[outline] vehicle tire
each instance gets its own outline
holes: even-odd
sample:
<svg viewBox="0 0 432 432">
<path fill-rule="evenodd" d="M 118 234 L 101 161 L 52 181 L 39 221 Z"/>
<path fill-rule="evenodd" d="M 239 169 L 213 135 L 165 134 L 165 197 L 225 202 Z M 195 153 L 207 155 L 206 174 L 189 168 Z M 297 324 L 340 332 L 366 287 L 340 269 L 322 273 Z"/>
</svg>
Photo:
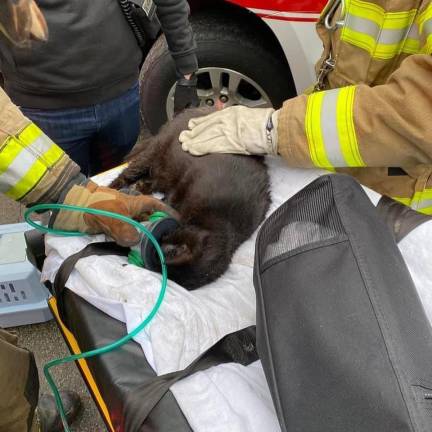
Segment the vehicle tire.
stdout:
<svg viewBox="0 0 432 432">
<path fill-rule="evenodd" d="M 269 101 L 268 106 L 279 108 L 286 99 L 296 94 L 290 70 L 279 46 L 275 46 L 275 41 L 263 36 L 262 32 L 243 20 L 239 20 L 236 15 L 229 16 L 221 11 L 206 11 L 192 16 L 191 21 L 197 44 L 197 54 L 200 70 L 198 74 L 198 87 L 207 85 L 205 73 L 201 73 L 202 70 L 227 70 L 227 73 L 240 74 L 245 78 L 241 84 L 243 93 L 248 93 L 245 99 L 241 94 L 237 99 L 237 103 L 232 102 L 227 104 L 244 104 L 250 106 L 263 101 L 257 96 L 259 102 L 252 100 L 258 92 L 262 91 L 264 99 Z M 167 105 L 173 93 L 173 87 L 176 81 L 175 66 L 167 47 L 166 41 L 163 35 L 155 42 L 145 61 L 140 76 L 141 104 L 141 114 L 143 122 L 154 135 L 167 120 Z M 222 73 L 222 79 L 226 79 L 226 74 Z M 212 103 L 203 99 L 202 103 Z"/>
</svg>

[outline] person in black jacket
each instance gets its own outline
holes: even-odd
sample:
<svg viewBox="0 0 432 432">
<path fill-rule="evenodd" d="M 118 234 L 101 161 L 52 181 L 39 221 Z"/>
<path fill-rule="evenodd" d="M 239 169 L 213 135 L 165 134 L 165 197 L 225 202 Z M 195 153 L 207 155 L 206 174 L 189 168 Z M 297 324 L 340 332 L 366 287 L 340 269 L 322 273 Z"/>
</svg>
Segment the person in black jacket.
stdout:
<svg viewBox="0 0 432 432">
<path fill-rule="evenodd" d="M 82 133 L 92 120 L 80 122 L 92 109 L 95 116 L 106 111 L 107 105 L 113 109 L 111 129 L 122 129 L 129 119 L 124 115 L 116 124 L 115 111 L 116 103 L 124 107 L 126 97 L 133 99 L 129 89 L 137 80 L 140 54 L 133 36 L 129 39 L 129 28 L 123 25 L 122 16 L 112 12 L 103 18 L 110 16 L 121 28 L 112 27 L 112 41 L 108 29 L 95 15 L 86 16 L 90 5 L 101 6 L 105 0 L 38 1 L 45 6 L 52 21 L 57 21 L 58 25 L 51 26 L 51 39 L 47 39 L 47 30 L 45 20 L 34 0 L 0 0 L 0 30 L 4 43 L 0 43 L 0 52 L 6 87 L 16 102 L 43 120 L 46 114 L 45 127 L 67 138 Z M 149 199 L 156 204 L 155 198 L 142 196 L 136 197 L 105 188 L 101 190 L 84 177 L 75 163 L 41 132 L 33 133 L 38 128 L 23 116 L 0 88 L 1 133 L 3 137 L 0 147 L 0 166 L 3 170 L 0 183 L 0 192 L 9 193 L 24 187 L 27 203 L 22 196 L 13 198 L 26 204 L 40 202 L 62 202 L 73 204 L 67 198 L 69 191 L 80 204 L 84 195 L 87 206 L 109 205 L 110 209 L 133 217 L 144 213 L 144 206 L 136 205 Z M 17 336 L 0 328 L 0 432 L 59 432 L 63 429 L 53 396 L 48 394 L 39 395 L 39 380 L 34 355 L 18 344 Z M 189 83 L 189 73 L 197 69 L 193 38 L 187 22 L 187 8 L 177 8 L 180 13 L 176 16 L 175 11 L 164 11 L 171 19 L 163 26 L 175 34 L 174 23 L 184 16 L 182 39 L 177 39 L 170 44 L 174 56 L 178 56 L 177 67 L 180 76 Z M 61 397 L 69 424 L 77 417 L 81 402 L 77 392 L 62 390 Z M 111 222 L 104 221 L 102 232 L 112 233 L 118 242 L 131 241 L 130 232 Z M 90 33 L 87 41 L 80 37 L 80 30 L 92 27 L 86 22 L 93 19 L 105 30 L 98 55 L 97 35 Z M 130 57 L 130 64 L 122 51 L 117 53 L 108 46 L 111 41 L 117 50 L 120 36 L 124 37 L 125 50 Z M 86 145 L 91 146 L 98 134 L 103 132 L 102 127 L 88 137 Z M 184 92 L 179 85 L 181 95 L 191 97 L 189 84 Z M 133 232 L 132 244 L 138 240 L 137 233 Z M 181 1 L 159 3 L 179 5 Z M 83 6 L 80 14 L 76 7 L 77 3 Z M 74 229 L 66 224 L 63 229 Z M 61 12 L 60 4 L 67 6 Z M 106 61 L 106 68 L 99 69 Z M 59 22 L 69 23 L 62 27 Z M 119 115 L 126 110 L 118 109 Z M 122 70 L 120 60 L 125 62 Z M 188 98 L 181 97 L 184 104 Z M 52 14 L 53 10 L 60 15 Z M 53 157 L 52 149 L 57 156 Z"/>
<path fill-rule="evenodd" d="M 49 38 L 48 42 L 34 42 L 31 47 L 13 45 L 3 36 L 0 45 L 1 70 L 4 78 L 4 88 L 14 103 L 54 141 L 66 151 L 86 175 L 91 175 L 118 164 L 134 145 L 138 136 L 140 127 L 138 75 L 142 57 L 142 52 L 117 0 L 77 0 L 72 2 L 65 0 L 39 0 L 38 4 L 48 24 Z M 197 104 L 195 72 L 197 68 L 194 37 L 188 20 L 189 6 L 186 0 L 154 0 L 159 20 L 175 62 L 179 79 L 176 95 L 176 110 Z"/>
</svg>

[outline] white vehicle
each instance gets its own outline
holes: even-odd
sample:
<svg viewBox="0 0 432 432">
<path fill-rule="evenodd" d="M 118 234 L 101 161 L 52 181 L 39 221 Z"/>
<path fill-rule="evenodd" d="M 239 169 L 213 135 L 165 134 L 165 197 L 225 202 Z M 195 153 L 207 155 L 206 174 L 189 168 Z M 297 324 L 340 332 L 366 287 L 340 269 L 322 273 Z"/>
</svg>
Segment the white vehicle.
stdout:
<svg viewBox="0 0 432 432">
<path fill-rule="evenodd" d="M 192 12 L 191 21 L 197 43 L 197 55 L 199 63 L 198 80 L 199 96 L 203 105 L 213 106 L 218 99 L 227 106 L 239 104 L 254 107 L 280 107 L 283 101 L 300 93 L 314 82 L 314 65 L 321 53 L 322 45 L 315 31 L 315 24 L 321 11 L 326 4 L 325 0 L 189 0 Z M 168 51 L 164 37 L 162 35 L 155 43 L 148 54 L 141 73 L 142 111 L 143 120 L 154 134 L 168 117 L 172 117 L 174 86 L 176 79 L 174 65 Z"/>
</svg>

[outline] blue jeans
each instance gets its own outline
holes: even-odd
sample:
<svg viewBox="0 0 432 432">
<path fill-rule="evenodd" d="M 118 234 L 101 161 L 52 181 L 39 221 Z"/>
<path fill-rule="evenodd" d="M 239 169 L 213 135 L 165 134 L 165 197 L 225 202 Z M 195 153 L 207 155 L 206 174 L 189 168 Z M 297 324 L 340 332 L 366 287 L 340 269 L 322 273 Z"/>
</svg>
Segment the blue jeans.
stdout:
<svg viewBox="0 0 432 432">
<path fill-rule="evenodd" d="M 30 108 L 22 108 L 23 113 L 34 122 L 81 167 L 82 172 L 86 175 L 93 175 L 118 165 L 135 144 L 140 130 L 139 97 L 139 88 L 138 83 L 125 93 L 118 97 L 103 103 L 81 108 L 43 110 Z"/>
</svg>

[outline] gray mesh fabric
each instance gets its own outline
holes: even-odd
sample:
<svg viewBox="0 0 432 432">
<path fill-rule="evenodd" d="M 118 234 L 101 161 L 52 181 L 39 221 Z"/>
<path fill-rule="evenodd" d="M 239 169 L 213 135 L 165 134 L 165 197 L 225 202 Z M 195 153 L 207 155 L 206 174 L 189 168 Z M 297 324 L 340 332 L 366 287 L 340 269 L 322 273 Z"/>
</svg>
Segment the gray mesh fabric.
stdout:
<svg viewBox="0 0 432 432">
<path fill-rule="evenodd" d="M 288 203 L 279 208 L 271 217 L 272 223 L 265 224 L 260 235 L 262 240 L 259 244 L 264 248 L 258 252 L 262 257 L 262 262 L 264 266 L 271 260 L 292 251 L 320 241 L 343 237 L 344 233 L 342 224 L 333 204 L 331 186 L 330 182 L 312 185 L 298 194 Z"/>
</svg>

